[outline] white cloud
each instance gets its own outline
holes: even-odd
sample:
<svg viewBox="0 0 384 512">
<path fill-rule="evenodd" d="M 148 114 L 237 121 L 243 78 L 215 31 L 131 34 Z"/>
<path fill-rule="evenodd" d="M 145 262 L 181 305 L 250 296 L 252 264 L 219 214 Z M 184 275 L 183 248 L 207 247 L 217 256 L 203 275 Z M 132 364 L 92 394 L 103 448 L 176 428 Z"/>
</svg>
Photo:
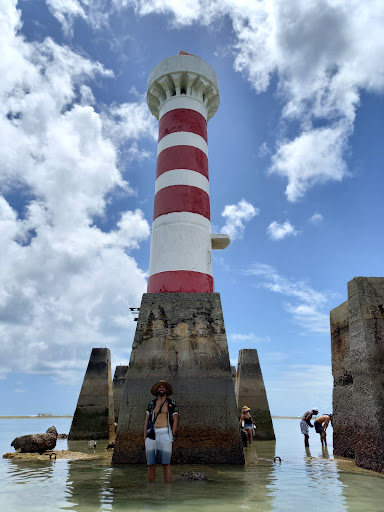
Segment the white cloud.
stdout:
<svg viewBox="0 0 384 512">
<path fill-rule="evenodd" d="M 303 197 L 309 188 L 316 184 L 322 184 L 328 181 L 340 181 L 348 174 L 343 155 L 346 145 L 346 141 L 349 131 L 342 125 L 318 129 L 309 129 L 304 131 L 292 141 L 283 141 L 278 144 L 278 150 L 272 158 L 272 164 L 269 172 L 284 176 L 289 180 L 286 189 L 286 196 L 289 201 L 294 202 Z"/>
<path fill-rule="evenodd" d="M 142 158 L 143 154 L 138 145 L 138 137 L 146 136 L 153 140 L 151 125 L 143 111 L 142 102 L 104 107 L 102 116 L 90 105 L 94 100 L 90 83 L 97 77 L 99 81 L 112 77 L 113 73 L 98 63 L 81 56 L 49 39 L 28 43 L 19 33 L 20 15 L 13 0 L 3 0 L 0 12 L 0 35 L 3 52 L 0 62 L 0 130 L 2 134 L 0 153 L 0 343 L 1 352 L 0 378 L 4 378 L 11 371 L 47 374 L 64 381 L 83 378 L 91 347 L 109 346 L 117 358 L 124 358 L 129 352 L 127 342 L 133 335 L 135 324 L 129 314 L 128 306 L 138 306 L 146 285 L 146 276 L 130 253 L 149 237 L 149 226 L 141 210 L 122 211 L 116 224 L 103 231 L 95 222 L 106 213 L 107 200 L 115 190 L 122 191 L 128 198 L 132 190 L 121 174 L 119 167 L 119 150 L 128 151 L 132 148 L 132 157 Z M 25 203 L 16 209 L 14 197 Z M 111 137 L 116 130 L 115 123 L 120 129 L 119 137 Z M 123 117 L 128 112 L 131 118 Z"/>
<path fill-rule="evenodd" d="M 267 227 L 267 232 L 270 239 L 275 241 L 284 239 L 288 236 L 297 236 L 298 232 L 291 223 L 287 221 L 281 224 L 275 221 L 274 221 Z"/>
<path fill-rule="evenodd" d="M 252 332 L 246 334 L 240 333 L 230 333 L 228 336 L 229 341 L 234 342 L 242 343 L 245 342 L 252 344 L 269 343 L 271 341 L 269 336 L 261 337 L 257 336 Z"/>
<path fill-rule="evenodd" d="M 243 199 L 234 205 L 226 205 L 221 215 L 226 218 L 226 221 L 220 232 L 230 235 L 231 240 L 240 239 L 242 238 L 245 228 L 244 224 L 250 220 L 255 216 L 259 214 L 259 209 L 255 207 L 244 199 Z"/>
<path fill-rule="evenodd" d="M 292 315 L 294 322 L 307 332 L 322 333 L 329 333 L 329 312 L 328 303 L 333 294 L 327 292 L 319 292 L 310 287 L 306 281 L 295 281 L 280 275 L 275 268 L 267 264 L 255 263 L 248 271 L 249 274 L 265 279 L 260 284 L 261 287 L 295 300 L 295 303 L 289 302 L 284 303 L 284 307 L 287 312 Z"/>
<path fill-rule="evenodd" d="M 310 217 L 309 222 L 310 222 L 315 225 L 317 225 L 321 223 L 324 219 L 323 215 L 320 213 L 316 212 Z"/>
<path fill-rule="evenodd" d="M 296 133 L 288 140 L 277 138 L 277 149 L 272 159 L 270 172 L 279 174 L 287 180 L 286 196 L 289 201 L 298 201 L 312 186 L 333 181 L 342 181 L 348 174 L 344 157 L 347 149 L 362 91 L 383 93 L 384 87 L 384 40 L 382 36 L 382 21 L 384 14 L 384 3 L 380 0 L 365 2 L 358 0 L 319 0 L 311 2 L 304 0 L 283 1 L 212 0 L 208 3 L 201 0 L 190 0 L 181 3 L 175 0 L 114 0 L 113 7 L 119 9 L 133 7 L 137 15 L 162 14 L 170 17 L 171 24 L 176 27 L 197 24 L 208 25 L 219 19 L 226 17 L 232 21 L 234 68 L 245 75 L 257 93 L 266 91 L 274 75 L 278 81 L 278 92 L 283 103 L 282 118 L 283 124 L 295 121 L 292 126 Z"/>
</svg>

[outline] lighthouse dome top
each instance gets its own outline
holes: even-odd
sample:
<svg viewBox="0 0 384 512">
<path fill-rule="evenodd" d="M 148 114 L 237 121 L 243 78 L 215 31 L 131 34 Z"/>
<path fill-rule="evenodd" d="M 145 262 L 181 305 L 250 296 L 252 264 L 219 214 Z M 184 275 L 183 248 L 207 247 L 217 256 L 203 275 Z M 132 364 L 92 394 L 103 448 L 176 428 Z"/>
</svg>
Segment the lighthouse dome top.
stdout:
<svg viewBox="0 0 384 512">
<path fill-rule="evenodd" d="M 172 56 L 163 60 L 156 65 L 149 77 L 147 88 L 147 100 L 149 108 L 154 116 L 159 120 L 160 114 L 160 109 L 165 102 L 175 96 L 189 96 L 202 103 L 202 107 L 206 110 L 206 117 L 208 121 L 217 111 L 219 104 L 219 84 L 217 75 L 214 69 L 202 59 L 196 56 L 188 54 L 181 51 L 178 55 Z"/>
</svg>

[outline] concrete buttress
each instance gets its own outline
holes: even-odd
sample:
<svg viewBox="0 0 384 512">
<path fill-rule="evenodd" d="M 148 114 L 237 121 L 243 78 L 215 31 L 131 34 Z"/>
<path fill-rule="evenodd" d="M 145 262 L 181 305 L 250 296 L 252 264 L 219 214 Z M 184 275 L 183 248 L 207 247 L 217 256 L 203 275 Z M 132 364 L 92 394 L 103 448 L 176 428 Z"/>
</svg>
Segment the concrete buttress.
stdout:
<svg viewBox="0 0 384 512">
<path fill-rule="evenodd" d="M 93 348 L 91 354 L 74 415 L 68 439 L 73 440 L 110 439 L 114 434 L 114 410 L 112 384 L 110 351 L 106 348 Z"/>
<path fill-rule="evenodd" d="M 113 388 L 114 410 L 114 414 L 115 422 L 118 422 L 120 406 L 123 398 L 124 386 L 125 386 L 126 376 L 128 370 L 128 366 L 118 365 L 115 370 L 113 381 Z"/>
<path fill-rule="evenodd" d="M 257 351 L 256 349 L 241 349 L 239 355 L 236 382 L 236 397 L 239 417 L 242 406 L 247 405 L 251 410 L 251 415 L 256 425 L 256 429 L 255 438 L 261 440 L 275 440 L 274 430 L 264 383 Z"/>
<path fill-rule="evenodd" d="M 355 434 L 355 429 L 350 417 L 354 417 L 353 408 L 353 378 L 351 370 L 349 335 L 349 327 L 348 300 L 330 312 L 331 340 L 332 364 L 332 370 L 334 382 L 333 389 L 333 437 L 334 453 L 343 457 L 354 458 Z"/>
</svg>

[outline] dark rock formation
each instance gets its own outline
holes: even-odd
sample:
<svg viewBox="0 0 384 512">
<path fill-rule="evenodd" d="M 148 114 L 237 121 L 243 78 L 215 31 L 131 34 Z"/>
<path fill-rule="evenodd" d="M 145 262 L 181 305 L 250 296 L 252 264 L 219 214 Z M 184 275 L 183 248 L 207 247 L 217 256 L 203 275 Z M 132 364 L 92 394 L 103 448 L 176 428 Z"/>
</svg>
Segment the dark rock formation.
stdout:
<svg viewBox="0 0 384 512">
<path fill-rule="evenodd" d="M 56 428 L 53 426 L 47 429 L 46 433 L 41 434 L 37 434 L 27 435 L 15 438 L 10 445 L 22 453 L 42 453 L 48 450 L 52 450 L 56 445 L 58 434 Z"/>
<path fill-rule="evenodd" d="M 200 472 L 191 471 L 180 475 L 179 479 L 181 480 L 206 481 L 208 480 L 204 473 Z"/>
<path fill-rule="evenodd" d="M 250 413 L 256 425 L 255 439 L 262 440 L 275 440 L 275 435 L 266 392 L 257 351 L 256 349 L 241 349 L 239 355 L 236 382 L 236 397 L 239 414 L 240 417 L 242 406 L 247 405 L 251 409 Z"/>
<path fill-rule="evenodd" d="M 80 393 L 73 419 L 68 439 L 73 440 L 108 439 L 114 436 L 114 413 L 110 351 L 106 348 L 93 348 Z"/>
<path fill-rule="evenodd" d="M 216 464 L 244 464 L 244 458 L 238 420 L 238 416 L 231 373 L 227 342 L 220 298 L 218 293 L 159 293 L 143 295 L 131 356 L 123 400 L 120 411 L 113 459 L 113 463 L 146 463 L 143 439 L 143 425 L 147 406 L 152 397 L 150 393 L 152 385 L 161 379 L 167 380 L 173 387 L 173 397 L 179 408 L 177 440 L 174 444 L 172 462 L 187 464 L 201 463 Z"/>
</svg>

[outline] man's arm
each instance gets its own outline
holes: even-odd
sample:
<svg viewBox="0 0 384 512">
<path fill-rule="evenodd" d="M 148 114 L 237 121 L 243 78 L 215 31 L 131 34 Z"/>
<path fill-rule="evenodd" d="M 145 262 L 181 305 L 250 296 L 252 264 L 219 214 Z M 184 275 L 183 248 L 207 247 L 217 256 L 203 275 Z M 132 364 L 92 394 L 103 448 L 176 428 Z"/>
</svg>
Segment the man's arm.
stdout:
<svg viewBox="0 0 384 512">
<path fill-rule="evenodd" d="M 323 430 L 326 431 L 329 424 L 330 418 L 331 417 L 327 417 L 326 421 L 325 419 Z"/>
<path fill-rule="evenodd" d="M 312 416 L 311 412 L 306 413 L 303 417 L 303 419 L 312 429 L 313 427 L 313 426 L 310 421 L 310 420 L 312 417 Z"/>
<path fill-rule="evenodd" d="M 178 416 L 178 413 L 174 413 L 172 419 L 173 419 L 172 430 L 173 435 L 174 437 L 177 429 Z"/>
</svg>

